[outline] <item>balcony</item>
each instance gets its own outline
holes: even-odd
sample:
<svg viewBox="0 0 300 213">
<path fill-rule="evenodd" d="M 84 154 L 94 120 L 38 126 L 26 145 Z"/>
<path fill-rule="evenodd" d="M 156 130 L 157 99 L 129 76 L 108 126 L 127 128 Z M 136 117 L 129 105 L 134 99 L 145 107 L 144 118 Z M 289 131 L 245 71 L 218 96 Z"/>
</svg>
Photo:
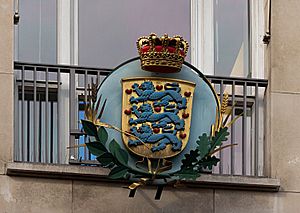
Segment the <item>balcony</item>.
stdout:
<svg viewBox="0 0 300 213">
<path fill-rule="evenodd" d="M 95 82 L 100 83 L 113 69 L 57 65 L 33 64 L 29 63 L 15 62 L 14 66 L 15 74 L 15 129 L 14 162 L 28 162 L 58 164 L 77 164 L 89 166 L 97 166 L 97 163 L 85 147 L 77 146 L 85 143 L 86 137 L 81 131 L 80 120 L 84 118 L 84 105 L 88 100 L 90 93 L 90 85 Z M 264 108 L 265 102 L 264 98 L 265 90 L 268 84 L 267 80 L 259 79 L 238 78 L 211 76 L 206 76 L 211 82 L 222 100 L 224 91 L 229 94 L 229 106 L 234 108 L 229 116 L 231 120 L 237 115 L 242 115 L 230 128 L 231 135 L 226 144 L 238 144 L 219 153 L 221 161 L 217 167 L 213 169 L 212 174 L 254 176 L 259 177 L 264 176 Z"/>
</svg>

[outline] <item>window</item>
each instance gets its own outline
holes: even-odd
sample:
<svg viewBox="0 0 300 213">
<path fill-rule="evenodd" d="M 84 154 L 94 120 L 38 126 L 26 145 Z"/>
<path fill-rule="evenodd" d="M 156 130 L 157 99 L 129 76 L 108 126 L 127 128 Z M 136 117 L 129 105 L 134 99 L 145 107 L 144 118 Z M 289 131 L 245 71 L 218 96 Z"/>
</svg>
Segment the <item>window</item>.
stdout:
<svg viewBox="0 0 300 213">
<path fill-rule="evenodd" d="M 83 0 L 79 0 L 79 38 L 78 42 L 79 46 L 79 65 L 96 66 L 112 68 L 131 58 L 138 56 L 135 43 L 138 37 L 148 35 L 152 32 L 162 35 L 167 32 L 170 36 L 180 33 L 186 40 L 190 41 L 190 1 L 174 0 L 154 0 L 150 1 L 140 0 L 114 0 L 110 1 L 100 0 L 91 0 L 87 1 Z M 190 55 L 186 59 L 190 61 Z"/>
<path fill-rule="evenodd" d="M 92 0 L 88 1 L 80 0 L 69 1 L 57 0 L 38 1 L 32 0 L 20 1 L 20 22 L 15 31 L 15 59 L 21 61 L 39 62 L 44 63 L 75 64 L 110 68 L 114 67 L 130 58 L 137 56 L 135 41 L 140 35 L 148 35 L 151 31 L 161 35 L 166 32 L 172 35 L 179 33 L 191 44 L 187 60 L 197 67 L 206 74 L 224 76 L 263 77 L 263 49 L 262 45 L 263 25 L 263 6 L 260 1 L 248 0 L 224 0 L 202 1 L 197 0 L 185 1 L 178 0 L 152 1 L 150 5 L 146 0 L 129 0 L 125 2 L 120 0 L 106 1 Z"/>
<path fill-rule="evenodd" d="M 15 60 L 27 62 L 46 63 L 55 64 L 57 61 L 57 49 L 56 45 L 57 41 L 56 37 L 57 27 L 56 9 L 57 7 L 56 0 L 23 0 L 19 2 L 19 12 L 21 17 L 19 24 L 15 26 Z"/>
<path fill-rule="evenodd" d="M 191 38 L 194 49 L 192 53 L 192 63 L 206 74 L 224 76 L 252 77 L 256 78 L 263 77 L 263 46 L 262 37 L 264 32 L 263 27 L 264 24 L 263 9 L 262 1 L 244 0 L 238 1 L 228 0 L 198 1 L 194 0 L 192 3 L 192 33 Z"/>
<path fill-rule="evenodd" d="M 215 49 L 214 47 L 215 54 L 214 59 L 215 63 L 215 70 L 214 74 L 220 76 L 228 76 L 251 77 L 250 66 L 250 47 L 249 49 L 250 41 L 250 28 L 249 5 L 248 0 L 242 0 L 238 1 L 232 0 L 214 0 L 214 41 Z"/>
</svg>

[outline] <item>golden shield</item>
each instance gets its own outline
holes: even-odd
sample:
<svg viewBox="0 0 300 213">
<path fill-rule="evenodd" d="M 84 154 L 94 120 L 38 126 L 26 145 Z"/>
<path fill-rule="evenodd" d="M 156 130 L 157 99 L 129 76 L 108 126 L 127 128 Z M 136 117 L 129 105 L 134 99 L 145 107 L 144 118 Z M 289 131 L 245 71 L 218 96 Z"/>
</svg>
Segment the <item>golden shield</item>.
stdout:
<svg viewBox="0 0 300 213">
<path fill-rule="evenodd" d="M 172 157 L 180 153 L 187 145 L 190 132 L 190 128 L 192 111 L 193 96 L 195 87 L 194 83 L 187 81 L 175 79 L 151 77 L 137 77 L 122 79 L 123 100 L 122 101 L 122 131 L 126 132 L 122 137 L 125 146 L 132 152 L 140 156 L 150 158 L 165 158 Z"/>
</svg>

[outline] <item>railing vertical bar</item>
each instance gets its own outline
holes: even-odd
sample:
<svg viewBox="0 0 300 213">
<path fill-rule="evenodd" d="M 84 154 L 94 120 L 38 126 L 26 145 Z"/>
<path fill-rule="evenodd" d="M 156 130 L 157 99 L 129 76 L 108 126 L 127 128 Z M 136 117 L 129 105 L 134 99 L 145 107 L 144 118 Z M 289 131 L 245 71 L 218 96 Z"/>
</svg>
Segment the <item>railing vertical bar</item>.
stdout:
<svg viewBox="0 0 300 213">
<path fill-rule="evenodd" d="M 36 105 L 37 99 L 37 85 L 36 80 L 37 76 L 37 69 L 38 68 L 34 67 L 33 77 L 34 85 L 34 95 L 33 100 L 34 98 L 33 105 L 33 128 L 34 132 L 33 139 L 34 152 L 33 153 L 33 161 L 36 162 L 38 161 L 38 156 L 37 155 L 38 150 L 37 133 L 37 122 L 38 124 L 37 117 L 37 109 Z"/>
<path fill-rule="evenodd" d="M 50 145 L 49 143 L 50 151 L 50 160 L 49 158 L 50 163 L 53 163 L 53 152 L 54 136 L 54 119 L 53 121 L 54 113 L 54 105 L 52 100 L 50 103 L 50 130 L 51 131 L 50 138 Z"/>
<path fill-rule="evenodd" d="M 70 121 L 69 126 L 70 124 L 70 130 L 75 129 L 77 128 L 75 118 L 76 112 L 75 108 L 76 102 L 76 94 L 75 75 L 75 69 L 71 69 L 70 72 L 69 83 L 70 87 L 69 94 L 70 98 L 69 99 L 69 108 L 70 112 L 69 113 Z M 76 158 L 77 160 L 77 155 L 74 148 L 71 148 L 69 154 L 69 159 Z M 75 136 L 73 135 L 69 135 L 69 140 L 70 138 L 69 145 L 71 147 L 75 147 Z"/>
<path fill-rule="evenodd" d="M 219 153 L 220 162 L 219 163 L 219 173 L 222 174 L 223 174 L 223 155 L 221 150 Z M 222 104 L 223 98 L 224 83 L 223 80 L 221 80 L 220 85 L 220 100 Z"/>
<path fill-rule="evenodd" d="M 258 85 L 256 82 L 255 87 L 255 137 L 254 150 L 255 154 L 254 165 L 254 175 L 257 176 L 258 176 L 258 154 L 259 134 L 259 102 L 258 89 Z"/>
<path fill-rule="evenodd" d="M 57 163 L 59 163 L 61 162 L 60 155 L 60 118 L 60 100 L 61 92 L 60 90 L 61 72 L 60 68 L 58 68 L 57 73 L 57 147 Z M 53 145 L 55 144 L 52 144 L 52 150 L 54 150 Z M 53 153 L 52 154 L 53 156 Z"/>
<path fill-rule="evenodd" d="M 96 84 L 99 85 L 100 83 L 100 71 L 97 71 L 97 79 Z"/>
<path fill-rule="evenodd" d="M 243 87 L 243 112 L 242 129 L 242 175 L 246 175 L 246 165 L 247 159 L 246 152 L 247 132 L 247 83 L 245 80 Z"/>
<path fill-rule="evenodd" d="M 42 162 L 42 105 L 41 94 L 39 94 L 38 103 L 39 107 L 38 114 L 38 116 L 39 114 L 38 119 L 39 126 L 38 131 L 39 129 L 38 134 L 38 145 L 39 143 L 38 150 L 38 161 L 39 163 Z"/>
<path fill-rule="evenodd" d="M 27 104 L 27 160 L 29 163 L 30 159 L 30 146 L 31 148 L 30 143 L 30 131 L 31 133 L 30 126 L 30 109 L 31 109 L 30 105 L 30 101 L 28 99 Z"/>
<path fill-rule="evenodd" d="M 87 80 L 88 75 L 87 74 L 87 70 L 85 70 L 84 79 L 84 94 L 85 104 L 87 104 L 88 100 L 87 95 L 88 91 L 87 88 L 88 82 L 87 83 L 88 78 Z M 87 158 L 88 156 L 88 151 L 86 147 L 84 147 L 84 160 L 85 160 L 89 159 Z M 86 136 L 85 139 L 86 141 Z"/>
<path fill-rule="evenodd" d="M 47 164 L 49 159 L 48 152 L 49 136 L 49 131 L 48 127 L 49 117 L 48 107 L 49 99 L 49 85 L 48 78 L 49 70 L 47 66 L 46 70 L 46 74 L 45 78 L 46 82 L 45 101 L 45 148 L 44 146 L 45 152 L 45 161 Z"/>
<path fill-rule="evenodd" d="M 231 121 L 233 121 L 235 117 L 235 81 L 233 81 L 232 86 L 232 108 Z M 233 146 L 232 146 L 231 147 L 231 175 L 234 175 L 235 173 L 235 150 Z M 235 126 L 234 122 L 231 126 L 231 145 L 232 145 L 235 143 Z"/>
<path fill-rule="evenodd" d="M 21 88 L 22 92 L 21 109 L 21 142 L 20 146 L 21 152 L 20 160 L 23 161 L 25 160 L 25 148 L 24 150 L 25 144 L 25 110 L 25 73 L 24 66 L 22 66 L 21 75 L 22 84 Z"/>
<path fill-rule="evenodd" d="M 21 160 L 20 157 L 22 151 L 21 146 L 20 135 L 19 130 L 21 130 L 22 126 L 20 127 L 19 123 L 20 124 L 22 125 L 21 116 L 20 117 L 19 106 L 19 91 L 17 81 L 17 79 L 15 79 L 14 84 L 14 104 L 13 109 L 14 107 L 14 112 L 15 118 L 13 123 L 14 127 L 14 146 L 13 151 L 13 161 L 19 161 Z"/>
</svg>

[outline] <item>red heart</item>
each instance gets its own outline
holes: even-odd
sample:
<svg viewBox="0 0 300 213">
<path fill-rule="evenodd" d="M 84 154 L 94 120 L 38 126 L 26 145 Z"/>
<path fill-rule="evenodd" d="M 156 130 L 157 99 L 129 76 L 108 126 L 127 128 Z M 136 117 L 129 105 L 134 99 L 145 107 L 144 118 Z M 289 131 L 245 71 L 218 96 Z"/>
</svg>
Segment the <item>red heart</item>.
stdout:
<svg viewBox="0 0 300 213">
<path fill-rule="evenodd" d="M 154 127 L 153 132 L 157 134 L 158 132 L 159 134 L 160 130 L 159 128 L 155 128 Z"/>
<path fill-rule="evenodd" d="M 156 88 L 158 90 L 162 90 L 163 88 L 163 86 L 161 85 L 157 85 Z"/>
<path fill-rule="evenodd" d="M 186 138 L 186 134 L 184 133 L 180 133 L 180 135 L 179 135 L 181 139 L 182 139 Z"/>
<path fill-rule="evenodd" d="M 189 117 L 189 113 L 183 113 L 182 116 L 184 119 L 188 118 Z"/>
<path fill-rule="evenodd" d="M 125 111 L 124 109 L 124 113 L 127 115 L 130 115 L 131 114 L 131 110 L 130 109 L 126 109 Z"/>
<path fill-rule="evenodd" d="M 131 94 L 132 93 L 132 89 L 127 89 L 125 90 L 126 94 Z"/>
<path fill-rule="evenodd" d="M 187 97 L 190 97 L 191 96 L 191 92 L 186 92 L 183 94 Z"/>
<path fill-rule="evenodd" d="M 156 107 L 153 109 L 157 112 L 160 112 L 161 111 L 161 107 Z"/>
</svg>

